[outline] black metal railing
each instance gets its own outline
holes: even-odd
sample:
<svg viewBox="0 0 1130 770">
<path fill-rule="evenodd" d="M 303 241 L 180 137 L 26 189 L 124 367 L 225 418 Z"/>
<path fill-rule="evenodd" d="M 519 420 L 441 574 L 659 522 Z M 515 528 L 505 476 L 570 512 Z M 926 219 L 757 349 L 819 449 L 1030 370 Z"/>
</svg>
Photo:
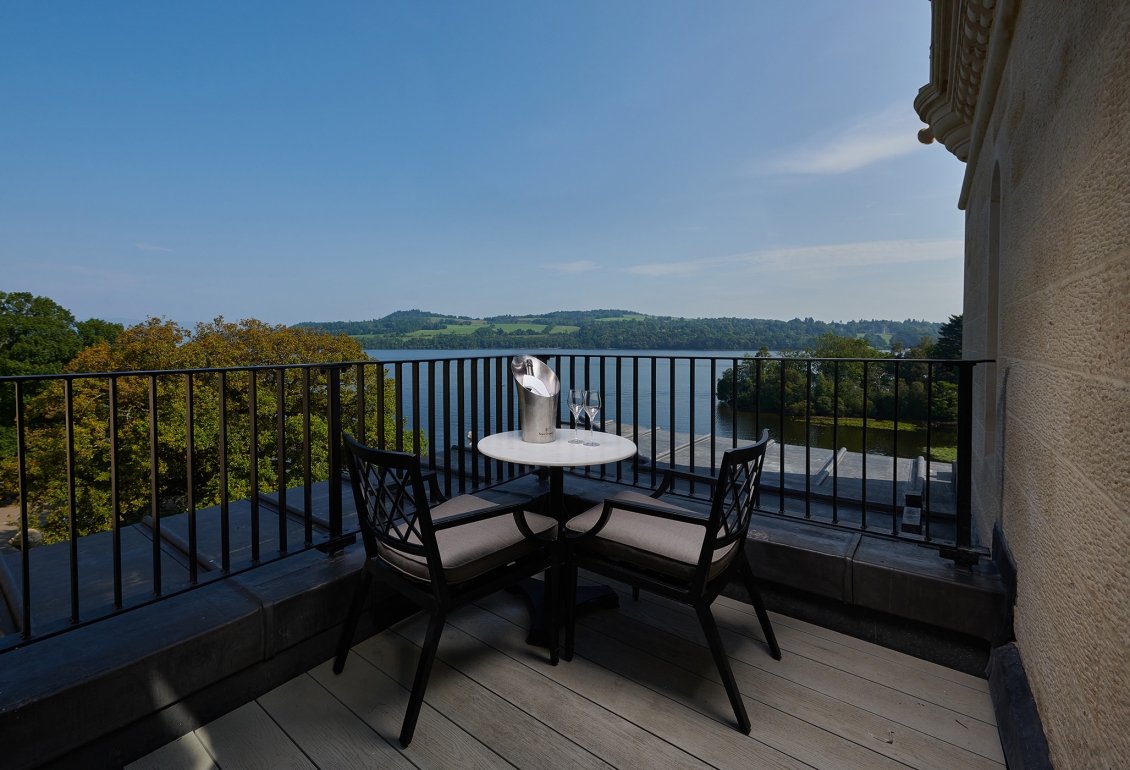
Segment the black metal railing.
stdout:
<svg viewBox="0 0 1130 770">
<path fill-rule="evenodd" d="M 342 433 L 349 432 L 374 445 L 420 453 L 449 496 L 515 478 L 532 469 L 480 456 L 477 438 L 520 427 L 508 355 L 486 356 L 0 378 L 0 388 L 14 388 L 16 449 L 12 468 L 22 544 L 18 580 L 0 553 L 0 592 L 5 600 L 7 649 L 313 548 L 336 554 L 354 536 L 357 520 L 343 496 Z M 564 388 L 599 389 L 604 411 L 594 428 L 632 437 L 641 451 L 637 460 L 577 471 L 639 486 L 655 487 L 669 466 L 708 478 L 716 474 L 724 449 L 753 441 L 765 427 L 775 435 L 757 506 L 763 511 L 935 544 L 960 564 L 975 563 L 982 550 L 973 546 L 969 492 L 973 369 L 980 361 L 772 358 L 550 352 L 542 356 L 557 372 Z M 48 538 L 69 544 L 55 549 L 29 548 L 33 514 L 46 519 Z M 685 494 L 705 494 L 710 486 L 691 482 Z M 956 454 L 956 462 L 935 460 L 941 448 Z M 839 446 L 850 431 L 856 451 Z M 564 403 L 558 425 L 571 424 Z M 900 443 L 899 433 L 909 422 L 915 426 Z"/>
</svg>

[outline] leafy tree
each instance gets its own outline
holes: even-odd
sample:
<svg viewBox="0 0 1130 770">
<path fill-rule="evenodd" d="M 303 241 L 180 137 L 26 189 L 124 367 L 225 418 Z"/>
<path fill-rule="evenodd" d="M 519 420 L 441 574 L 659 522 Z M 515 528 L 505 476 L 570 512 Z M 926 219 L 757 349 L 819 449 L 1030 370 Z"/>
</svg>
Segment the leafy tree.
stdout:
<svg viewBox="0 0 1130 770">
<path fill-rule="evenodd" d="M 122 331 L 122 326 L 97 319 L 76 323 L 72 313 L 52 300 L 26 292 L 0 293 L 0 376 L 58 374 L 83 348 L 103 339 L 111 339 Z M 15 391 L 13 386 L 0 386 L 0 458 L 16 452 L 15 419 Z M 36 383 L 28 383 L 25 389 L 25 398 L 30 398 L 46 386 Z"/>
<path fill-rule="evenodd" d="M 962 355 L 963 314 L 951 315 L 948 320 L 941 325 L 939 332 L 939 338 L 934 347 L 933 354 L 935 358 L 956 360 L 961 359 Z"/>
<path fill-rule="evenodd" d="M 170 321 L 152 319 L 121 332 L 112 341 L 104 339 L 79 353 L 65 369 L 69 372 L 122 372 L 360 361 L 367 358 L 355 340 L 310 329 L 289 329 L 252 320 L 229 323 L 220 318 L 189 330 Z M 254 383 L 258 466 L 254 469 L 261 491 L 300 484 L 303 478 L 302 370 L 269 370 L 227 373 L 225 387 L 229 500 L 247 498 L 251 485 L 251 390 Z M 110 404 L 108 378 L 74 379 L 73 396 L 78 528 L 82 535 L 109 529 L 112 519 L 110 476 L 111 446 L 109 432 Z M 67 538 L 66 434 L 63 384 L 56 380 L 26 403 L 25 410 L 36 417 L 26 436 L 29 498 L 34 513 L 46 515 L 45 540 L 51 542 Z M 150 506 L 149 376 L 124 374 L 117 378 L 119 493 L 123 524 L 138 521 Z M 161 508 L 168 512 L 185 511 L 188 487 L 186 453 L 186 375 L 156 375 L 157 459 Z M 221 495 L 219 454 L 220 374 L 209 372 L 193 374 L 194 475 L 191 481 L 199 508 L 218 504 Z M 317 367 L 309 369 L 311 426 L 311 475 L 314 482 L 328 479 L 328 372 Z M 378 444 L 377 402 L 383 398 L 385 447 L 394 448 L 398 435 L 407 443 L 404 420 L 398 420 L 391 378 L 386 380 L 381 394 L 379 374 L 368 371 L 366 394 L 366 444 Z M 356 434 L 357 384 L 355 367 L 346 367 L 341 374 L 343 429 Z M 285 474 L 282 480 L 277 476 L 277 384 L 283 378 Z M 15 460 L 10 457 L 0 462 L 0 494 L 16 492 Z"/>
<path fill-rule="evenodd" d="M 778 360 L 765 360 L 769 351 L 763 347 L 756 357 L 747 356 L 739 363 L 736 376 L 733 368 L 725 370 L 715 386 L 718 400 L 736 405 L 738 409 L 793 416 L 803 416 L 807 412 L 813 416 L 868 417 L 874 419 L 926 420 L 928 414 L 935 422 L 956 420 L 956 385 L 948 380 L 949 375 L 936 365 L 932 382 L 932 402 L 927 398 L 929 375 L 927 366 L 894 354 L 875 350 L 866 339 L 826 333 L 816 338 L 801 353 L 787 353 Z M 932 340 L 927 337 L 905 352 L 919 358 L 932 347 Z M 841 359 L 808 363 L 804 358 Z M 867 365 L 849 359 L 876 359 Z M 896 370 L 899 394 L 895 399 Z"/>
</svg>

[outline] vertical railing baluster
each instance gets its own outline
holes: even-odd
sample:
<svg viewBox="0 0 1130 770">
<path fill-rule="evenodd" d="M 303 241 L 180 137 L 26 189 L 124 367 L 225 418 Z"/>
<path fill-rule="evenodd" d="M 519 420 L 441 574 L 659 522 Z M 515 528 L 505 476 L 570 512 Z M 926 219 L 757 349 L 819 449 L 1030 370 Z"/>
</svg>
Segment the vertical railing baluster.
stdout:
<svg viewBox="0 0 1130 770">
<path fill-rule="evenodd" d="M 356 375 L 356 439 L 363 444 L 367 444 L 366 418 L 365 366 L 362 362 L 355 365 Z"/>
<path fill-rule="evenodd" d="M 161 541 L 159 499 L 158 434 L 157 395 L 157 375 L 150 375 L 148 384 L 149 406 L 150 483 L 150 514 L 152 522 L 153 540 L 153 592 L 156 597 L 162 594 L 161 554 Z"/>
<path fill-rule="evenodd" d="M 867 530 L 867 458 L 868 454 L 867 445 L 868 413 L 869 409 L 868 394 L 869 385 L 868 370 L 868 361 L 863 361 L 863 405 L 862 428 L 861 480 L 861 530 Z"/>
<path fill-rule="evenodd" d="M 832 473 L 833 486 L 832 505 L 832 520 L 834 524 L 838 523 L 838 451 L 839 447 L 838 434 L 839 388 L 840 372 L 838 359 L 834 362 L 833 379 L 833 420 Z"/>
<path fill-rule="evenodd" d="M 74 438 L 73 378 L 65 378 L 64 383 L 66 438 L 66 465 L 68 496 L 69 575 L 71 611 L 70 622 L 75 623 L 79 622 L 79 610 L 78 538 L 76 482 L 76 463 Z"/>
<path fill-rule="evenodd" d="M 464 447 L 464 436 L 466 424 L 464 403 L 465 399 L 465 363 L 461 357 L 457 362 L 457 388 L 458 432 L 456 438 L 460 449 L 459 456 L 459 493 L 464 494 L 466 490 L 466 463 L 468 455 Z"/>
<path fill-rule="evenodd" d="M 311 439 L 311 414 L 310 367 L 302 368 L 302 380 L 303 398 L 302 402 L 303 418 L 303 497 L 304 519 L 304 545 L 310 547 L 313 541 L 312 500 L 312 473 L 311 462 L 312 458 Z M 358 440 L 364 441 L 363 437 Z"/>
<path fill-rule="evenodd" d="M 973 364 L 959 364 L 958 412 L 957 480 L 956 499 L 956 548 L 968 550 L 971 546 L 972 538 L 971 489 L 972 452 Z M 958 562 L 958 567 L 969 571 L 971 565 Z"/>
<path fill-rule="evenodd" d="M 379 391 L 377 397 L 377 444 L 378 448 L 383 450 L 391 448 L 387 445 L 386 429 L 386 397 L 388 384 L 387 379 L 387 373 L 383 363 L 378 363 L 377 368 L 379 372 Z"/>
<path fill-rule="evenodd" d="M 184 376 L 185 384 L 185 421 L 186 485 L 187 518 L 189 553 L 188 557 L 189 567 L 189 583 L 195 585 L 198 581 L 196 504 L 195 489 L 194 413 L 193 375 L 187 372 Z"/>
<path fill-rule="evenodd" d="M 285 406 L 285 369 L 279 368 L 276 372 L 276 463 L 278 518 L 278 551 L 280 556 L 284 556 L 288 551 L 287 488 L 286 471 Z M 357 395 L 359 402 L 362 398 L 359 378 Z M 359 413 L 359 419 L 363 424 L 363 419 Z"/>
<path fill-rule="evenodd" d="M 892 471 L 892 517 L 891 534 L 897 536 L 898 532 L 898 444 L 899 412 L 899 361 L 894 361 L 894 424 L 892 458 L 893 462 Z"/>
<path fill-rule="evenodd" d="M 340 538 L 343 530 L 342 455 L 343 444 L 342 439 L 341 369 L 332 365 L 328 370 L 329 385 L 328 390 L 328 435 L 329 515 L 330 531 L 329 536 L 331 540 Z M 339 549 L 330 554 L 340 553 Z"/>
<path fill-rule="evenodd" d="M 651 356 L 651 365 L 650 394 L 651 424 L 651 455 L 650 459 L 651 477 L 651 486 L 654 487 L 657 482 L 656 468 L 657 460 L 657 356 Z"/>
<path fill-rule="evenodd" d="M 927 409 L 926 458 L 926 470 L 924 484 L 922 510 L 924 521 L 924 535 L 927 542 L 931 541 L 930 524 L 930 497 L 931 487 L 930 483 L 931 475 L 932 435 L 933 427 L 932 423 L 933 379 L 933 363 L 927 363 Z"/>
<path fill-rule="evenodd" d="M 736 448 L 738 441 L 738 419 L 739 397 L 739 359 L 733 359 L 732 378 L 732 389 L 731 416 L 732 424 L 731 428 L 732 436 L 732 448 Z"/>
<path fill-rule="evenodd" d="M 470 415 L 471 427 L 470 450 L 472 487 L 477 489 L 479 485 L 479 457 L 477 447 L 477 440 L 479 436 L 479 411 L 478 388 L 478 358 L 473 356 L 470 360 Z"/>
<path fill-rule="evenodd" d="M 810 425 L 811 407 L 812 359 L 808 359 L 806 366 L 805 422 L 805 518 L 811 518 L 811 429 Z"/>
<path fill-rule="evenodd" d="M 482 363 L 482 435 L 486 436 L 491 434 L 492 423 L 491 418 L 491 357 L 483 356 Z M 493 475 L 492 471 L 491 458 L 483 456 L 484 474 L 484 484 L 489 486 L 492 482 Z"/>
<path fill-rule="evenodd" d="M 411 369 L 412 377 L 412 418 L 413 434 L 412 441 L 413 453 L 419 457 L 421 448 L 420 440 L 421 424 L 420 395 L 420 383 L 419 381 L 420 369 L 418 361 L 413 361 Z"/>
<path fill-rule="evenodd" d="M 785 441 L 785 415 L 786 395 L 785 358 L 778 359 L 780 371 L 779 431 L 780 452 L 779 485 L 779 510 L 780 514 L 785 514 L 785 466 L 786 462 Z"/>
<path fill-rule="evenodd" d="M 622 386 L 623 382 L 622 377 L 622 357 L 618 354 L 615 359 L 616 406 L 616 434 L 622 437 Z M 616 463 L 616 478 L 617 482 L 622 481 L 622 462 Z"/>
<path fill-rule="evenodd" d="M 606 367 L 606 363 L 605 356 L 601 355 L 599 358 L 599 389 L 601 402 L 600 419 L 599 427 L 601 432 L 605 432 L 605 424 L 607 412 Z M 602 478 L 606 475 L 606 466 L 602 464 L 600 467 L 600 474 Z"/>
<path fill-rule="evenodd" d="M 675 406 L 676 398 L 675 365 L 675 357 L 668 358 L 669 370 L 669 392 L 670 448 L 670 459 L 669 464 L 671 468 L 675 468 L 675 458 L 676 442 L 675 438 L 676 428 L 676 410 Z"/>
<path fill-rule="evenodd" d="M 637 445 L 637 455 L 633 460 L 633 485 L 639 486 L 639 466 L 638 457 L 639 435 L 639 356 L 633 356 L 632 370 L 633 384 L 632 392 L 633 394 L 633 430 L 632 439 Z"/>
<path fill-rule="evenodd" d="M 230 571 L 230 537 L 228 464 L 227 457 L 228 442 L 227 437 L 227 371 L 220 371 L 218 381 L 218 453 L 220 481 L 220 508 L 221 548 L 222 572 L 227 575 Z M 115 521 L 117 517 L 115 505 Z"/>
<path fill-rule="evenodd" d="M 429 456 L 428 466 L 430 471 L 435 471 L 437 466 L 436 421 L 436 360 L 429 360 L 427 368 L 428 386 L 428 434 Z"/>
<path fill-rule="evenodd" d="M 449 498 L 452 496 L 451 475 L 451 448 L 452 444 L 451 425 L 451 399 L 450 360 L 444 359 L 442 363 L 443 389 L 442 394 L 443 416 L 442 420 L 443 436 L 444 468 L 444 495 Z"/>
<path fill-rule="evenodd" d="M 395 438 L 395 451 L 404 451 L 404 437 L 403 433 L 404 413 L 403 399 L 404 391 L 402 379 L 403 375 L 403 362 L 397 361 L 393 365 L 394 373 L 395 407 L 393 422 L 393 427 Z"/>
<path fill-rule="evenodd" d="M 507 430 L 512 431 L 516 430 L 515 406 L 515 387 L 510 381 L 512 378 L 511 374 L 512 356 L 506 356 L 504 360 L 505 371 L 504 378 L 507 383 L 506 391 L 507 395 Z M 516 467 L 514 463 L 509 463 L 507 466 L 509 477 L 514 478 L 516 471 L 519 473 L 523 472 L 522 466 Z"/>
<path fill-rule="evenodd" d="M 760 358 L 754 360 L 755 372 L 754 392 L 753 392 L 755 408 L 755 430 L 753 436 L 755 442 L 761 439 L 761 399 L 762 369 L 762 362 Z"/>
<path fill-rule="evenodd" d="M 23 383 L 16 380 L 15 387 L 16 431 L 17 435 L 17 473 L 20 511 L 21 563 L 21 597 L 22 603 L 21 638 L 30 638 L 32 629 L 31 620 L 31 596 L 29 518 L 29 494 L 26 469 L 27 462 L 26 448 Z"/>
<path fill-rule="evenodd" d="M 493 362 L 495 375 L 495 386 L 494 390 L 495 398 L 495 433 L 503 433 L 503 356 L 497 356 L 492 358 Z M 504 477 L 504 464 L 500 459 L 496 463 L 496 475 L 498 480 L 502 481 Z"/>
<path fill-rule="evenodd" d="M 253 565 L 257 565 L 260 561 L 259 540 L 259 514 L 260 510 L 258 472 L 257 396 L 257 372 L 253 369 L 248 369 L 249 391 L 250 475 L 250 497 L 251 515 L 250 519 L 251 559 Z M 331 490 L 333 485 L 331 476 Z"/>
<path fill-rule="evenodd" d="M 716 371 L 716 359 L 712 357 L 709 362 L 710 370 L 709 380 L 711 389 L 710 404 L 711 423 L 710 468 L 710 472 L 711 476 L 717 476 L 716 450 L 717 438 L 717 410 L 715 404 L 715 395 L 713 391 L 716 385 L 717 380 Z"/>
<path fill-rule="evenodd" d="M 118 378 L 113 376 L 109 378 L 109 399 L 110 403 L 109 428 L 111 447 L 110 459 L 111 467 L 111 517 L 113 574 L 114 578 L 114 596 L 113 605 L 115 610 L 123 608 L 121 529 L 121 509 L 120 486 L 121 478 L 118 413 Z"/>
<path fill-rule="evenodd" d="M 688 430 L 689 434 L 688 440 L 689 444 L 688 451 L 688 465 L 691 473 L 695 472 L 695 465 L 694 454 L 696 438 L 695 427 L 695 399 L 696 371 L 697 359 L 689 356 L 688 363 L 689 420 Z M 694 483 L 690 481 L 690 494 L 694 495 Z"/>
</svg>

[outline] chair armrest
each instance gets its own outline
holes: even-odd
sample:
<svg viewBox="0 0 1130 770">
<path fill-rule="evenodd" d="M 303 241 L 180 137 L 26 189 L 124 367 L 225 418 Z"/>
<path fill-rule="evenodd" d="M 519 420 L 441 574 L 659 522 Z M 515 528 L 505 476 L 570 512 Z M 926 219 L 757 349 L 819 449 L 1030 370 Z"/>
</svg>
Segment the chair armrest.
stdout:
<svg viewBox="0 0 1130 770">
<path fill-rule="evenodd" d="M 668 468 L 663 471 L 663 478 L 658 488 L 651 495 L 651 497 L 657 499 L 671 489 L 672 490 L 675 479 L 680 479 L 688 481 L 707 484 L 710 486 L 712 495 L 718 481 L 717 477 L 709 476 Z"/>
<path fill-rule="evenodd" d="M 515 524 L 525 538 L 542 542 L 552 541 L 552 537 L 543 537 L 533 533 L 525 519 L 525 512 L 520 504 L 511 504 L 507 505 L 498 505 L 445 518 L 438 522 L 433 523 L 433 528 L 436 532 L 508 514 L 513 514 Z"/>
<path fill-rule="evenodd" d="M 643 503 L 606 499 L 600 518 L 592 528 L 583 533 L 566 535 L 570 542 L 575 543 L 595 537 L 606 525 L 611 515 L 611 511 L 615 509 L 687 523 L 706 528 L 710 521 L 709 517 L 704 517 Z"/>
<path fill-rule="evenodd" d="M 441 503 L 448 500 L 441 490 L 438 483 L 438 476 L 436 471 L 429 471 L 421 474 L 421 481 L 428 482 L 433 499 L 437 500 Z"/>
</svg>

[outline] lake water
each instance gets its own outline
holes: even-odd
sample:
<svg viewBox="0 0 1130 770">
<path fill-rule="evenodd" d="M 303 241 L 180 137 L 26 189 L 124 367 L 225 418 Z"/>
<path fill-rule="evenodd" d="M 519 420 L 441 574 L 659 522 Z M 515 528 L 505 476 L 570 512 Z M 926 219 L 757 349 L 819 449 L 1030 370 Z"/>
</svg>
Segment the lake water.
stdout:
<svg viewBox="0 0 1130 770">
<path fill-rule="evenodd" d="M 675 432 L 731 438 L 736 434 L 739 440 L 756 440 L 759 423 L 755 413 L 739 411 L 735 417 L 731 407 L 714 399 L 715 381 L 745 353 L 677 350 L 638 351 L 513 349 L 509 350 L 369 350 L 365 353 L 384 363 L 391 378 L 400 361 L 404 413 L 412 424 L 413 365 L 402 362 L 463 359 L 465 416 L 463 428 L 458 428 L 458 409 L 454 395 L 457 385 L 457 364 L 448 363 L 452 393 L 450 418 L 452 437 L 464 435 L 470 428 L 471 359 L 476 358 L 480 434 L 483 416 L 484 367 L 490 365 L 486 386 L 490 395 L 491 431 L 496 431 L 499 371 L 494 357 L 527 353 L 545 356 L 561 380 L 563 392 L 571 387 L 600 388 L 603 362 L 604 409 L 599 419 L 616 421 L 618 415 L 623 424 L 630 427 L 637 412 L 641 430 L 655 426 L 667 432 L 674 426 Z M 807 438 L 811 446 L 832 449 L 837 444 L 853 452 L 863 451 L 863 428 L 841 424 L 833 442 L 833 425 L 808 425 Z M 927 433 L 925 426 L 904 426 L 898 433 L 898 457 L 913 458 L 926 453 Z M 895 431 L 867 428 L 867 453 L 891 457 L 895 447 Z M 428 429 L 431 394 L 427 364 L 419 364 L 420 428 Z M 784 443 L 804 445 L 806 434 L 804 418 L 784 418 Z M 935 426 L 930 440 L 935 447 L 956 445 L 956 426 Z M 503 430 L 510 428 L 508 389 L 512 387 L 508 371 L 501 371 Z M 777 415 L 761 414 L 759 428 L 768 429 L 773 440 L 781 440 L 781 421 Z M 442 364 L 436 363 L 436 410 L 442 410 Z M 442 416 L 436 413 L 437 444 L 444 445 Z M 570 416 L 563 397 L 560 407 L 565 421 Z M 638 390 L 634 385 L 637 356 L 638 360 Z M 652 379 L 656 393 L 652 399 Z"/>
</svg>

